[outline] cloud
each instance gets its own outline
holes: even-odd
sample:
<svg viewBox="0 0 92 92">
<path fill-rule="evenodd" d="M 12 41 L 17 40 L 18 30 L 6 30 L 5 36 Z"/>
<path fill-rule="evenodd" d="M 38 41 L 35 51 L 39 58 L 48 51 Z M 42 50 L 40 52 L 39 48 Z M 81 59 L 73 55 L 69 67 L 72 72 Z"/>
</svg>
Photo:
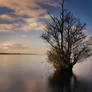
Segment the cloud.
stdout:
<svg viewBox="0 0 92 92">
<path fill-rule="evenodd" d="M 0 19 L 5 20 L 11 20 L 12 21 L 16 19 L 8 15 L 4 14 L 0 16 Z"/>
<path fill-rule="evenodd" d="M 6 41 L 1 43 L 0 44 L 0 53 L 5 53 L 3 52 L 7 53 L 5 52 L 10 53 L 31 53 L 42 54 L 46 52 L 47 50 L 46 48 L 44 52 L 44 48 L 42 47 L 38 48 L 28 45 L 23 44 L 21 43 L 10 41 Z M 25 38 L 26 35 L 21 36 Z M 43 46 L 46 46 L 44 43 Z M 39 46 L 38 45 L 38 47 L 39 47 Z"/>
<path fill-rule="evenodd" d="M 43 30 L 44 27 L 42 23 L 37 21 L 34 21 L 36 22 L 25 24 L 21 25 L 21 28 L 16 29 L 19 30 L 26 32 L 32 30 L 36 31 Z"/>
<path fill-rule="evenodd" d="M 4 43 L 0 43 L 0 52 L 22 52 L 29 49 L 31 48 L 27 46 L 25 46 L 22 44 L 14 42 L 2 42 Z"/>
<path fill-rule="evenodd" d="M 55 0 L 45 0 L 43 3 L 47 5 L 55 7 L 59 7 L 60 5 L 58 0 L 57 4 Z"/>
<path fill-rule="evenodd" d="M 27 35 L 23 34 L 25 35 L 21 35 L 22 38 L 27 38 Z"/>
<path fill-rule="evenodd" d="M 17 24 L 0 24 L 0 32 L 15 32 L 17 27 L 18 29 L 19 27 L 19 25 Z"/>
<path fill-rule="evenodd" d="M 1 22 L 0 27 L 0 32 L 7 32 L 18 31 L 22 31 L 37 30 L 42 30 L 43 28 L 42 21 L 41 23 L 40 19 L 47 19 L 50 17 L 47 14 L 47 10 L 41 7 L 39 3 L 44 4 L 46 4 L 50 6 L 54 6 L 55 7 L 59 5 L 52 0 L 19 0 L 21 1 L 17 0 L 0 0 L 0 7 L 3 7 L 4 9 L 1 8 L 1 13 L 3 14 L 0 14 L 0 20 L 1 18 L 3 22 L 4 21 L 3 25 Z M 10 24 L 10 25 L 7 23 L 5 22 L 8 21 L 8 22 L 11 21 Z M 10 12 L 6 12 L 7 9 Z M 41 16 L 42 15 L 44 16 Z M 16 25 L 18 26 L 15 26 Z"/>
</svg>

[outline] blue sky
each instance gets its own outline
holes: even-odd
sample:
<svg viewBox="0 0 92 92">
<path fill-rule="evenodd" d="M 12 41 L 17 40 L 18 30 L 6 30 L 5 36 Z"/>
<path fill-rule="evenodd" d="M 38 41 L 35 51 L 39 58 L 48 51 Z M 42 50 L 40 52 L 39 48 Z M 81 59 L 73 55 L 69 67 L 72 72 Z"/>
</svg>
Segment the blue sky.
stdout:
<svg viewBox="0 0 92 92">
<path fill-rule="evenodd" d="M 48 45 L 40 38 L 41 33 L 44 31 L 44 22 L 48 20 L 49 18 L 47 11 L 48 11 L 52 14 L 56 16 L 59 14 L 60 10 L 58 6 L 58 4 L 60 0 L 25 0 L 0 0 L 0 52 L 19 52 L 36 53 L 45 53 L 47 50 Z M 65 8 L 69 9 L 74 15 L 75 16 L 79 18 L 82 22 L 86 22 L 87 24 L 87 34 L 91 35 L 92 33 L 92 25 L 91 18 L 92 14 L 91 10 L 92 6 L 92 0 L 65 0 Z"/>
</svg>

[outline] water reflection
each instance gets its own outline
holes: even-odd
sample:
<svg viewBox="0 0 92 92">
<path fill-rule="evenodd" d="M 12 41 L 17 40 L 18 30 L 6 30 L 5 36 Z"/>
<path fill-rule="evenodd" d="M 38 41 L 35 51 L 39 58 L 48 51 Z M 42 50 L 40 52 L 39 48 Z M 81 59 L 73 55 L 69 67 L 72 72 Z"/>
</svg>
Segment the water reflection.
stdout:
<svg viewBox="0 0 92 92">
<path fill-rule="evenodd" d="M 76 78 L 74 74 L 72 73 L 65 72 L 55 71 L 55 73 L 51 76 L 49 78 L 49 84 L 51 88 L 51 92 L 73 92 L 73 88 L 75 81 L 76 83 Z"/>
<path fill-rule="evenodd" d="M 46 56 L 16 56 L 10 56 L 6 55 L 8 56 L 0 56 L 0 92 L 92 92 L 92 73 L 91 69 L 92 69 L 90 66 L 90 70 L 88 70 L 90 75 L 86 76 L 85 75 L 87 75 L 85 72 L 81 71 L 84 69 L 76 69 L 75 67 L 76 71 L 75 74 L 71 73 L 61 72 L 57 72 L 52 69 L 53 68 L 50 64 L 46 62 Z M 90 62 L 89 62 L 85 65 L 89 64 L 91 67 L 92 63 Z M 79 66 L 81 67 L 82 65 L 84 66 L 83 64 Z M 83 76 L 82 78 L 81 75 L 83 75 Z M 84 78 L 83 78 L 84 76 L 86 77 Z M 79 75 L 74 75 L 77 74 Z M 82 74 L 84 73 L 84 75 Z M 85 67 L 84 68 L 85 70 Z M 87 71 L 87 68 L 86 69 Z"/>
<path fill-rule="evenodd" d="M 44 61 L 46 57 L 46 56 L 35 55 L 33 56 L 26 56 L 22 55 L 20 56 L 16 55 L 10 56 L 12 55 L 3 55 L 1 56 L 0 57 L 0 92 L 48 92 L 47 80 L 48 72 L 48 65 L 50 64 L 46 63 L 48 62 L 44 63 L 46 61 Z"/>
<path fill-rule="evenodd" d="M 92 83 L 90 82 L 86 82 L 86 81 L 82 79 L 80 80 L 76 77 L 74 73 L 63 72 L 57 71 L 59 72 L 55 71 L 53 75 L 49 77 L 49 82 L 50 92 L 92 92 L 92 86 L 91 88 Z"/>
</svg>

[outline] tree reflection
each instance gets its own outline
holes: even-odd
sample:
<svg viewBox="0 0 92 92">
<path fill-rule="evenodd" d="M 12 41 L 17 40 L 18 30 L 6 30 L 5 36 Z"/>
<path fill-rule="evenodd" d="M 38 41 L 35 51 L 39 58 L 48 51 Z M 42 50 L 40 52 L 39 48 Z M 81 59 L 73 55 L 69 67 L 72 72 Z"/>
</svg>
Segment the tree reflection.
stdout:
<svg viewBox="0 0 92 92">
<path fill-rule="evenodd" d="M 51 76 L 49 78 L 49 84 L 51 91 L 52 92 L 74 92 L 75 89 L 74 89 L 76 85 L 77 81 L 76 76 L 71 72 L 72 73 L 66 72 L 55 71 L 55 73 Z"/>
</svg>

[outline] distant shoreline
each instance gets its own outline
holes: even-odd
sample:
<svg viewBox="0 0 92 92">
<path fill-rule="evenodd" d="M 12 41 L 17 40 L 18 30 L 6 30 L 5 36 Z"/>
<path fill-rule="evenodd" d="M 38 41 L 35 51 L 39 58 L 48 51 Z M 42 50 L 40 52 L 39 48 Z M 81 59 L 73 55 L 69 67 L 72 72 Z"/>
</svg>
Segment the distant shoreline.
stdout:
<svg viewBox="0 0 92 92">
<path fill-rule="evenodd" d="M 0 55 L 38 55 L 40 54 L 30 53 L 0 53 Z"/>
</svg>

